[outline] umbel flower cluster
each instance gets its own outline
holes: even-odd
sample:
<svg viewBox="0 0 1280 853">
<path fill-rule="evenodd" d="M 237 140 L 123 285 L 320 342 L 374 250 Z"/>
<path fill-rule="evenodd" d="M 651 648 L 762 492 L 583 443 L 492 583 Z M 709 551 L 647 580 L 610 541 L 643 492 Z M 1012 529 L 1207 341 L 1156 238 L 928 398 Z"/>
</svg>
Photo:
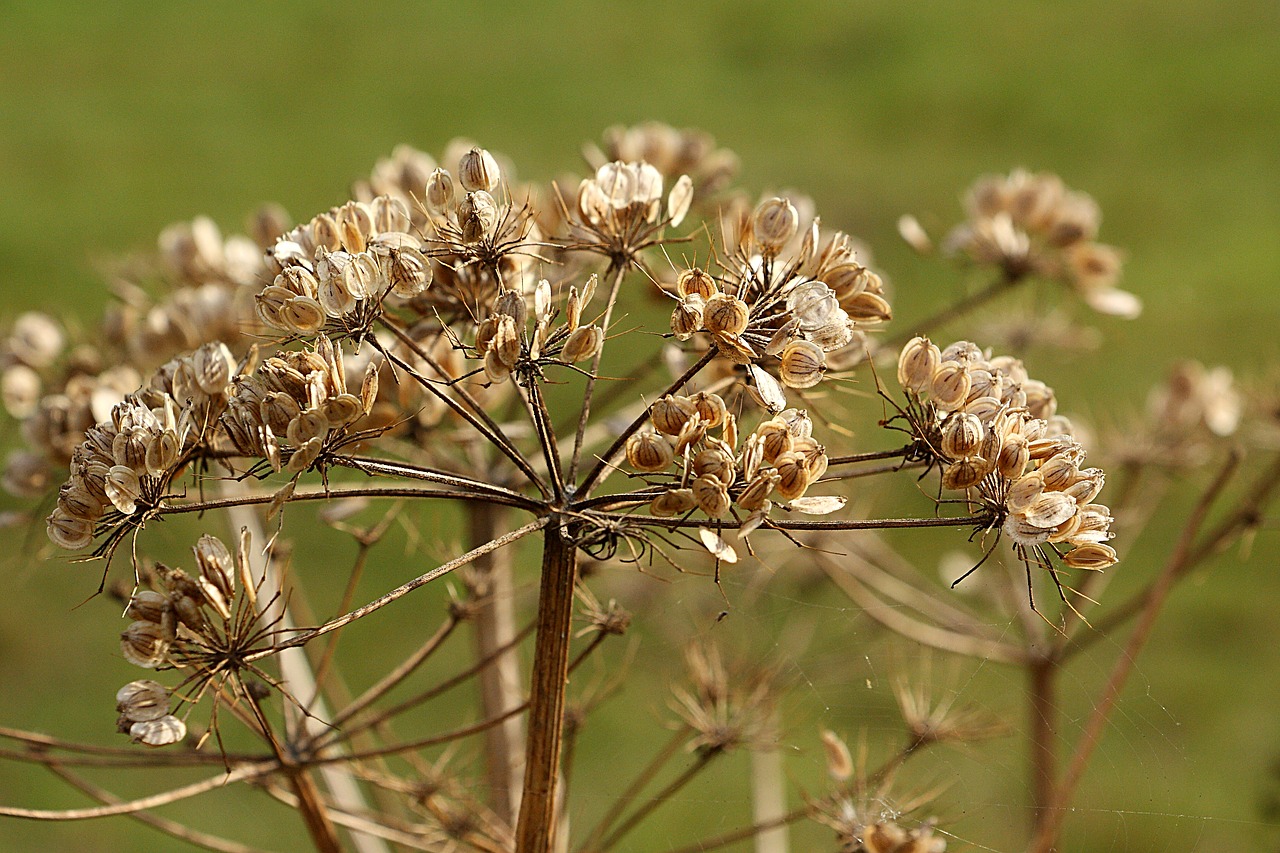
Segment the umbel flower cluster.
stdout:
<svg viewBox="0 0 1280 853">
<path fill-rule="evenodd" d="M 583 657 L 627 625 L 619 607 L 600 608 L 581 556 L 638 561 L 657 552 L 678 570 L 737 562 L 767 536 L 800 547 L 884 528 L 952 528 L 1004 539 L 1027 568 L 1042 565 L 1072 610 L 1058 573 L 1114 565 L 1110 509 L 1095 502 L 1105 480 L 1057 412 L 1055 395 L 1012 357 L 994 357 L 964 340 L 941 350 L 922 335 L 908 341 L 897 362 L 906 402 L 884 425 L 907 432 L 907 446 L 835 455 L 826 445 L 863 435 L 838 391 L 875 378 L 876 335 L 894 317 L 887 286 L 853 237 L 826 229 L 802 196 L 753 196 L 732 187 L 737 161 L 703 134 L 653 124 L 609 131 L 603 149 L 589 148 L 587 175 L 547 186 L 517 182 L 509 161 L 469 142 L 454 143 L 442 161 L 403 147 L 354 187 L 350 199 L 295 226 L 277 207 L 258 212 L 246 236 L 225 237 L 204 218 L 164 231 L 159 262 L 136 278 L 170 285 L 155 297 L 127 280 L 97 339 L 74 343 L 54 319 L 23 315 L 2 345 L 4 402 L 29 445 L 9 458 L 5 486 L 34 497 L 63 482 L 45 526 L 55 546 L 111 561 L 118 551 L 134 555 L 121 652 L 131 664 L 179 674 L 178 684 L 134 680 L 117 695 L 118 728 L 139 744 L 200 753 L 221 738 L 218 709 L 261 740 L 262 755 L 240 768 L 255 780 L 277 774 L 318 849 L 336 849 L 333 813 L 370 832 L 362 783 L 405 795 L 422 823 L 411 832 L 389 819 L 386 838 L 431 849 L 548 851 L 568 823 L 559 793 L 572 644 L 593 633 Z M 300 501 L 325 502 L 366 554 L 401 517 L 432 555 L 447 538 L 437 515 L 409 516 L 407 506 L 457 506 L 471 537 L 464 551 L 357 608 L 353 579 L 339 610 L 302 629 L 292 619 L 280 567 Z M 1076 256 L 1099 255 L 1096 208 L 1049 178 L 1017 174 L 975 190 L 969 237 L 953 241 L 977 260 L 1000 263 L 1008 281 L 1068 277 L 1095 307 L 1113 280 Z M 477 625 L 482 723 L 458 731 L 485 737 L 483 804 L 449 784 L 391 777 L 386 765 L 361 762 L 450 740 L 393 736 L 388 722 L 417 703 L 385 700 L 465 620 Z M 458 569 L 469 573 L 441 631 L 355 699 L 326 691 L 339 631 Z M 962 498 L 903 520 L 850 513 L 855 479 L 916 475 L 921 467 Z M 521 634 L 496 602 L 515 597 L 509 545 L 526 539 L 542 547 L 527 693 L 509 673 L 519 664 Z M 183 514 L 211 525 L 226 510 L 242 532 L 235 555 L 210 532 L 199 537 L 191 574 L 145 556 L 153 524 Z M 943 850 L 931 826 L 838 819 L 816 806 L 800 815 L 839 829 L 846 850 Z M 707 714 L 682 714 L 701 760 L 768 738 L 715 735 L 727 704 L 707 699 Z M 762 731 L 769 689 L 754 682 L 732 714 L 734 732 Z M 587 837 L 586 850 L 606 849 L 649 812 L 610 812 Z M 186 733 L 198 704 L 212 704 L 204 732 Z M 588 629 L 574 633 L 574 597 L 588 603 Z M 364 525 L 366 505 L 390 504 L 382 520 Z M 346 777 L 335 766 L 344 751 L 354 751 Z M 300 651 L 326 636 L 322 657 Z"/>
</svg>

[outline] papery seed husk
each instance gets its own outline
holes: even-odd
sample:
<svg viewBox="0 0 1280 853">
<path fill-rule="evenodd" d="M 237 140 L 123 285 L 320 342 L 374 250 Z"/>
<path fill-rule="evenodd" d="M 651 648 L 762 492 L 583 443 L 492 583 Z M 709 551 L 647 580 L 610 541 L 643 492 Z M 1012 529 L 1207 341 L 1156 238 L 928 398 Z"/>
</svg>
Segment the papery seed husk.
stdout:
<svg viewBox="0 0 1280 853">
<path fill-rule="evenodd" d="M 793 452 L 785 452 L 778 457 L 774 464 L 779 478 L 776 490 L 779 497 L 786 501 L 791 501 L 802 496 L 812 482 L 803 456 Z"/>
<path fill-rule="evenodd" d="M 1088 504 L 1096 498 L 1104 486 L 1105 482 L 1105 475 L 1101 468 L 1091 468 L 1080 471 L 1077 480 L 1064 489 L 1064 493 L 1068 494 L 1080 504 Z"/>
<path fill-rule="evenodd" d="M 135 680 L 120 688 L 116 695 L 116 710 L 131 722 L 144 722 L 159 719 L 169 713 L 169 690 L 154 680 Z"/>
<path fill-rule="evenodd" d="M 137 473 L 131 468 L 121 465 L 116 465 L 109 470 L 105 484 L 105 491 L 112 504 L 122 513 L 129 515 L 133 514 L 137 508 L 136 502 L 141 496 L 141 484 Z"/>
<path fill-rule="evenodd" d="M 791 509 L 810 515 L 825 515 L 837 511 L 846 505 L 847 499 L 840 496 L 809 496 L 794 499 L 788 504 Z"/>
<path fill-rule="evenodd" d="M 1068 519 L 1058 525 L 1051 534 L 1048 540 L 1051 543 L 1058 543 L 1067 541 L 1073 538 L 1082 521 L 1081 515 L 1077 506 L 1077 511 L 1073 513 Z"/>
<path fill-rule="evenodd" d="M 715 281 L 709 274 L 699 268 L 693 268 L 682 271 L 677 279 L 676 286 L 677 294 L 681 297 L 698 296 L 705 302 L 718 294 L 719 290 Z"/>
<path fill-rule="evenodd" d="M 725 484 L 717 477 L 707 475 L 696 478 L 692 484 L 692 491 L 697 507 L 712 518 L 719 518 L 727 514 L 730 507 L 730 499 Z"/>
<path fill-rule="evenodd" d="M 1039 528 L 1050 529 L 1055 528 L 1071 517 L 1078 510 L 1078 505 L 1070 496 L 1060 492 L 1046 491 L 1033 501 L 1022 513 L 1027 523 Z"/>
<path fill-rule="evenodd" d="M 139 590 L 133 594 L 125 612 L 126 616 L 136 621 L 152 622 L 161 625 L 172 608 L 168 597 L 158 592 L 151 590 Z"/>
<path fill-rule="evenodd" d="M 521 342 L 515 319 L 508 315 L 502 315 L 499 319 L 497 329 L 494 336 L 490 351 L 495 353 L 497 358 L 509 369 L 515 366 L 521 354 Z"/>
<path fill-rule="evenodd" d="M 792 388 L 805 389 L 815 386 L 822 380 L 825 369 L 825 355 L 821 347 L 807 340 L 794 340 L 785 347 L 780 358 L 780 374 L 783 383 Z"/>
<path fill-rule="evenodd" d="M 771 464 L 783 453 L 790 451 L 794 443 L 794 438 L 786 421 L 780 417 L 776 416 L 768 421 L 762 422 L 756 429 L 754 433 L 762 444 L 763 457 L 765 461 Z"/>
<path fill-rule="evenodd" d="M 656 401 L 650 408 L 650 416 L 656 429 L 660 432 L 669 435 L 677 435 L 688 420 L 697 413 L 697 408 L 693 401 L 689 398 L 681 396 L 668 395 Z"/>
<path fill-rule="evenodd" d="M 714 338 L 719 355 L 739 365 L 748 365 L 757 357 L 757 353 L 739 336 L 715 334 Z"/>
<path fill-rule="evenodd" d="M 685 449 L 695 443 L 702 440 L 706 436 L 707 428 L 700 415 L 695 413 L 684 423 L 675 439 L 676 454 L 684 453 Z"/>
<path fill-rule="evenodd" d="M 497 385 L 505 382 L 510 377 L 510 368 L 504 364 L 495 349 L 491 348 L 485 353 L 483 365 L 486 376 L 490 383 Z"/>
<path fill-rule="evenodd" d="M 431 213 L 438 215 L 445 214 L 452 208 L 454 201 L 454 182 L 449 172 L 438 167 L 429 177 L 425 185 L 424 194 L 424 199 L 426 206 Z"/>
<path fill-rule="evenodd" d="M 699 529 L 699 535 L 702 542 L 710 554 L 720 561 L 731 564 L 736 563 L 738 558 L 735 550 L 715 532 L 705 527 Z"/>
<path fill-rule="evenodd" d="M 291 332 L 299 334 L 312 334 L 322 329 L 326 321 L 326 310 L 320 302 L 309 297 L 294 297 L 281 306 L 278 314 L 280 326 Z M 333 316 L 340 316 L 355 307 L 352 299 L 349 308 L 341 311 L 334 310 Z"/>
<path fill-rule="evenodd" d="M 1092 570 L 1103 570 L 1118 562 L 1117 552 L 1110 546 L 1100 543 L 1087 543 L 1074 548 L 1064 556 L 1063 561 L 1066 565 L 1072 568 Z"/>
<path fill-rule="evenodd" d="M 1001 447 L 996 459 L 997 467 L 1001 476 L 1012 481 L 1020 478 L 1030 459 L 1027 440 L 1022 435 L 1014 434 L 1007 437 Z"/>
<path fill-rule="evenodd" d="M 674 184 L 668 196 L 667 203 L 667 216 L 671 227 L 678 227 L 686 216 L 692 202 L 694 194 L 692 179 L 687 175 L 681 175 Z"/>
<path fill-rule="evenodd" d="M 458 181 L 466 192 L 482 191 L 491 191 L 497 186 L 500 179 L 500 170 L 497 160 L 485 149 L 476 147 L 469 150 L 462 157 L 458 166 Z"/>
<path fill-rule="evenodd" d="M 1046 460 L 1038 469 L 1044 479 L 1046 488 L 1052 490 L 1063 490 L 1079 477 L 1079 470 L 1074 460 L 1065 455 L 1055 455 Z"/>
<path fill-rule="evenodd" d="M 133 741 L 147 746 L 158 747 L 169 745 L 183 740 L 186 736 L 186 727 L 182 720 L 172 715 L 167 715 L 155 720 L 133 723 L 129 730 L 130 737 Z"/>
<path fill-rule="evenodd" d="M 707 298 L 704 310 L 704 326 L 708 331 L 728 336 L 737 336 L 747 329 L 749 317 L 749 307 L 739 298 L 723 293 L 716 293 Z"/>
<path fill-rule="evenodd" d="M 981 421 L 974 415 L 962 412 L 954 412 L 943 422 L 941 449 L 944 454 L 953 459 L 969 457 L 977 454 L 986 435 L 986 431 Z"/>
<path fill-rule="evenodd" d="M 561 357 L 564 361 L 573 362 L 583 361 L 596 355 L 604 341 L 604 332 L 602 328 L 595 325 L 578 327 L 569 336 L 562 350 Z"/>
<path fill-rule="evenodd" d="M 692 467 L 695 476 L 714 476 L 727 486 L 732 486 L 735 479 L 735 461 L 733 456 L 718 449 L 708 448 L 699 452 L 694 458 Z"/>
<path fill-rule="evenodd" d="M 135 621 L 129 625 L 121 635 L 121 651 L 126 660 L 135 665 L 146 668 L 155 668 L 164 662 L 172 636 L 157 623 L 145 621 Z"/>
<path fill-rule="evenodd" d="M 675 451 L 673 445 L 665 436 L 650 432 L 642 432 L 631 436 L 626 443 L 626 455 L 628 463 L 639 472 L 656 472 L 664 470 L 673 462 Z"/>
<path fill-rule="evenodd" d="M 718 394 L 700 391 L 691 398 L 697 412 L 702 418 L 708 429 L 719 427 L 725 422 L 725 418 L 728 413 L 724 400 Z"/>
<path fill-rule="evenodd" d="M 753 398 L 763 407 L 772 413 L 778 413 L 786 408 L 786 397 L 781 384 L 770 374 L 758 365 L 750 364 L 747 368 L 751 378 L 751 383 L 747 387 Z"/>
<path fill-rule="evenodd" d="M 336 428 L 351 423 L 360 417 L 363 413 L 361 401 L 352 394 L 343 393 L 324 402 L 321 409 L 330 426 Z"/>
<path fill-rule="evenodd" d="M 669 489 L 652 501 L 650 505 L 651 512 L 657 517 L 673 517 L 693 510 L 697 505 L 692 489 Z"/>
<path fill-rule="evenodd" d="M 315 437 L 297 446 L 294 452 L 289 459 L 285 469 L 292 473 L 300 473 L 309 469 L 318 457 L 323 445 L 323 438 Z"/>
<path fill-rule="evenodd" d="M 789 200 L 776 197 L 760 204 L 752 215 L 752 234 L 757 244 L 767 253 L 775 253 L 794 237 L 799 228 L 799 212 Z"/>
<path fill-rule="evenodd" d="M 219 538 L 206 534 L 200 537 L 193 549 L 202 577 L 209 581 L 223 596 L 226 600 L 230 600 L 234 595 L 235 586 L 233 558 L 229 549 Z"/>
<path fill-rule="evenodd" d="M 853 321 L 866 324 L 883 322 L 892 319 L 892 308 L 883 296 L 868 291 L 859 294 L 851 299 L 841 300 L 840 305 L 848 314 Z"/>
<path fill-rule="evenodd" d="M 755 511 L 762 508 L 776 487 L 780 478 L 777 472 L 771 469 L 756 475 L 739 496 L 737 503 L 740 507 L 749 511 Z"/>
<path fill-rule="evenodd" d="M 362 383 L 360 395 L 361 407 L 364 414 L 368 415 L 372 410 L 377 398 L 379 389 L 379 378 L 378 365 L 371 362 L 367 365 Z"/>
<path fill-rule="evenodd" d="M 978 457 L 971 457 L 961 459 L 947 466 L 943 473 L 942 484 L 944 488 L 955 490 L 962 490 L 970 488 L 978 484 L 986 474 L 986 461 Z"/>
<path fill-rule="evenodd" d="M 740 459 L 740 464 L 744 479 L 749 481 L 754 479 L 756 474 L 764 461 L 764 448 L 763 441 L 760 435 L 755 432 L 746 437 Z"/>
<path fill-rule="evenodd" d="M 935 373 L 930 383 L 929 393 L 938 408 L 945 411 L 953 411 L 961 407 L 965 402 L 971 386 L 967 368 L 960 363 L 944 361 Z"/>
<path fill-rule="evenodd" d="M 671 329 L 677 340 L 687 341 L 703 326 L 704 316 L 704 301 L 701 296 L 692 295 L 681 299 L 672 313 L 671 322 Z"/>
</svg>

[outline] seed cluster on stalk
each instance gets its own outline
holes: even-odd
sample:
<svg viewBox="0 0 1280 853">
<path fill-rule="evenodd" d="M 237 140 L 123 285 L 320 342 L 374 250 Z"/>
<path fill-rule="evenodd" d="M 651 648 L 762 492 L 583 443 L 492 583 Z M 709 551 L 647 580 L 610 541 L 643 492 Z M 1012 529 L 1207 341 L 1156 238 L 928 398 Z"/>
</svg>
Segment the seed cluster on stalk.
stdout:
<svg viewBox="0 0 1280 853">
<path fill-rule="evenodd" d="M 1056 414 L 1056 400 L 1051 389 L 1029 376 L 1020 360 L 1005 356 L 991 358 L 970 341 L 957 341 L 942 351 L 925 337 L 915 337 L 902 348 L 898 363 L 898 378 L 909 404 L 893 421 L 902 418 L 914 440 L 911 454 L 941 468 L 943 488 L 977 493 L 977 504 L 996 513 L 994 521 L 1023 556 L 1029 550 L 1043 558 L 1045 546 L 1054 549 L 1069 568 L 1102 570 L 1118 562 L 1115 550 L 1105 543 L 1112 538 L 1110 509 L 1094 502 L 1106 479 L 1100 468 L 1081 468 L 1086 451 L 1070 433 L 1070 423 Z"/>
</svg>

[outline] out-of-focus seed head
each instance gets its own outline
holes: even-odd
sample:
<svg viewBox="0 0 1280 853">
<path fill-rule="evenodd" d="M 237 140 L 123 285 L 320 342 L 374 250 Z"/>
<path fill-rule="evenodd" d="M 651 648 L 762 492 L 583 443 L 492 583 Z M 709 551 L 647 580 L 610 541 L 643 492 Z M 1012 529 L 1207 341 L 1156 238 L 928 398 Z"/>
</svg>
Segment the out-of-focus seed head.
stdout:
<svg viewBox="0 0 1280 853">
<path fill-rule="evenodd" d="M 796 234 L 799 227 L 799 212 L 789 200 L 775 197 L 760 204 L 755 210 L 752 217 L 752 234 L 756 242 L 766 254 L 777 254 Z"/>
<path fill-rule="evenodd" d="M 694 196 L 693 184 L 691 178 L 687 175 L 681 175 L 674 184 L 668 196 L 667 203 L 667 216 L 672 227 L 678 227 L 686 216 L 693 200 Z"/>
<path fill-rule="evenodd" d="M 458 166 L 458 179 L 465 192 L 483 191 L 490 192 L 498 185 L 500 178 L 500 170 L 498 162 L 486 149 L 472 148 L 463 155 Z"/>
</svg>

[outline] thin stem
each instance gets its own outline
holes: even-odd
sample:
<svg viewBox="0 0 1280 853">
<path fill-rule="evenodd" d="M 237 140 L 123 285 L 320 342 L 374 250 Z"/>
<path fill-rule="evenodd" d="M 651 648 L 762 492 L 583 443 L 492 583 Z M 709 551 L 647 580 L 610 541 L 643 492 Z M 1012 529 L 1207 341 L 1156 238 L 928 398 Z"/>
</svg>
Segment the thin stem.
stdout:
<svg viewBox="0 0 1280 853">
<path fill-rule="evenodd" d="M 542 505 L 523 497 L 518 500 L 495 495 L 476 494 L 462 491 L 397 487 L 361 487 L 357 488 L 334 488 L 312 491 L 298 491 L 288 497 L 286 502 L 309 501 L 324 501 L 355 497 L 381 497 L 423 499 L 441 499 L 487 503 L 511 506 L 535 512 L 542 511 Z M 168 515 L 203 512 L 239 506 L 270 504 L 278 499 L 278 494 L 270 493 L 178 503 L 163 503 L 153 511 L 158 515 Z"/>
<path fill-rule="evenodd" d="M 898 449 L 832 457 L 828 458 L 828 467 L 845 464 L 857 463 L 905 456 L 911 450 L 911 446 L 906 446 Z"/>
<path fill-rule="evenodd" d="M 588 473 L 578 488 L 576 494 L 583 498 L 587 497 L 609 469 L 613 459 L 625 445 L 630 436 L 642 427 L 649 417 L 649 412 L 646 407 L 618 436 L 612 444 L 598 459 L 595 465 Z M 718 351 L 713 347 L 666 388 L 659 396 L 664 396 L 678 392 L 686 383 L 690 381 L 717 356 Z"/>
<path fill-rule="evenodd" d="M 908 518 L 834 521 L 807 521 L 769 520 L 760 529 L 769 529 L 803 531 L 830 531 L 954 527 L 973 527 L 986 525 L 991 520 L 985 514 L 950 518 Z M 674 519 L 643 515 L 621 516 L 631 523 L 674 529 L 685 528 L 717 527 L 717 520 Z"/>
<path fill-rule="evenodd" d="M 1055 681 L 1057 670 L 1054 660 L 1047 655 L 1028 661 L 1026 669 L 1029 678 L 1030 700 L 1028 704 L 1029 721 L 1030 765 L 1033 811 L 1033 830 L 1043 824 L 1052 801 L 1057 777 L 1057 756 L 1056 743 L 1058 710 L 1055 699 Z"/>
<path fill-rule="evenodd" d="M 514 490 L 454 473 L 398 462 L 355 456 L 335 456 L 326 457 L 326 461 L 336 465 L 352 468 L 368 474 L 380 474 L 410 479 L 422 480 L 455 487 L 496 495 L 510 499 L 528 501 L 527 497 Z"/>
<path fill-rule="evenodd" d="M 702 750 L 694 763 L 641 807 L 634 812 L 624 821 L 595 849 L 590 853 L 602 853 L 611 849 L 629 832 L 655 810 L 666 802 L 693 779 L 715 758 L 724 753 L 723 749 L 712 748 Z"/>
<path fill-rule="evenodd" d="M 412 591 L 472 561 L 478 557 L 516 541 L 531 533 L 541 529 L 548 524 L 549 518 L 543 517 L 474 549 L 425 573 L 359 608 L 327 622 L 298 636 L 261 651 L 245 656 L 247 663 L 273 655 L 283 648 L 302 645 L 317 637 L 342 627 L 390 604 Z"/>
<path fill-rule="evenodd" d="M 1112 709 L 1153 629 L 1158 616 L 1181 571 L 1190 561 L 1195 552 L 1195 539 L 1213 503 L 1226 486 L 1239 464 L 1240 456 L 1232 452 L 1215 479 L 1202 495 L 1185 524 L 1173 552 L 1152 589 L 1138 624 L 1116 661 L 1076 748 L 1065 776 L 1055 789 L 1030 849 L 1031 853 L 1051 853 L 1056 847 L 1068 809 L 1095 749 L 1100 741 Z"/>
<path fill-rule="evenodd" d="M 558 520 L 545 534 L 535 653 L 532 669 L 525 776 L 516 834 L 516 850 L 520 853 L 548 853 L 553 849 L 556 826 L 556 787 L 560 761 L 576 573 L 576 547 L 562 521 Z"/>
<path fill-rule="evenodd" d="M 611 806 L 589 833 L 578 852 L 591 850 L 600 840 L 631 803 L 673 756 L 677 754 L 689 735 L 689 727 L 685 725 L 680 727 L 666 744 L 635 777 L 623 792 L 614 799 Z"/>
<path fill-rule="evenodd" d="M 538 379 L 535 375 L 526 374 L 527 385 L 523 386 L 527 393 L 522 395 L 538 436 L 551 481 L 555 502 L 562 503 L 565 497 L 565 481 L 561 468 L 558 445 L 550 423 L 550 417 L 543 397 Z"/>
<path fill-rule="evenodd" d="M 575 482 L 584 442 L 584 437 L 592 406 L 594 388 L 597 380 L 603 353 L 602 345 L 594 355 L 585 385 L 583 401 L 576 430 L 573 452 L 568 473 L 568 482 Z M 612 273 L 607 302 L 601 325 L 603 329 L 608 330 L 620 287 L 628 265 L 614 262 L 607 274 Z"/>
</svg>

